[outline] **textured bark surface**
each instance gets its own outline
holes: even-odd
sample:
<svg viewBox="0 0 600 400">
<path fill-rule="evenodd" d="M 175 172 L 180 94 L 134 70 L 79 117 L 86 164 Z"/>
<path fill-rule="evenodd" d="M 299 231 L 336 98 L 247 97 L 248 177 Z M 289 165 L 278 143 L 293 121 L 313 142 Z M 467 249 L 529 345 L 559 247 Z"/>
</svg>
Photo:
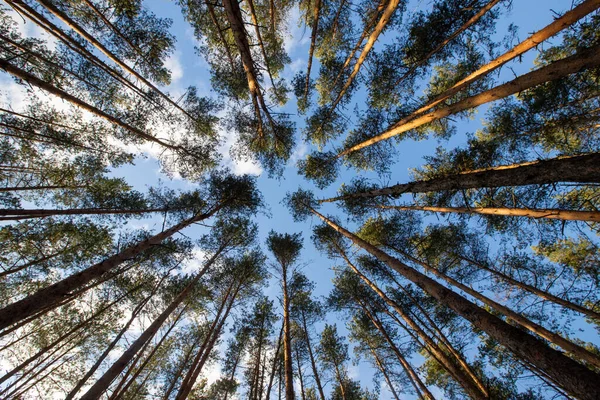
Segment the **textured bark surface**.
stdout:
<svg viewBox="0 0 600 400">
<path fill-rule="evenodd" d="M 283 297 L 283 308 L 284 330 L 283 342 L 284 346 L 284 360 L 285 382 L 285 396 L 286 400 L 295 400 L 292 362 L 291 332 L 290 317 L 290 302 L 287 284 L 287 267 L 282 264 L 283 277 L 282 275 Z"/>
<path fill-rule="evenodd" d="M 456 293 L 377 248 L 336 224 L 311 208 L 312 212 L 334 229 L 371 254 L 403 276 L 420 287 L 427 293 L 454 311 L 513 352 L 518 357 L 536 366 L 550 377 L 559 385 L 573 396 L 586 400 L 596 400 L 600 395 L 600 375 L 592 371 L 561 353 L 551 348 L 541 341 L 489 313 Z"/>
<path fill-rule="evenodd" d="M 352 198 L 365 198 L 381 196 L 390 196 L 397 197 L 405 193 L 420 193 L 438 191 L 485 188 L 511 186 L 537 185 L 564 182 L 589 183 L 600 183 L 600 152 L 581 155 L 559 157 L 551 159 L 463 172 L 458 174 L 422 181 L 416 181 L 364 192 L 350 194 L 318 201 L 322 203 Z"/>
<path fill-rule="evenodd" d="M 590 48 L 582 50 L 576 54 L 565 58 L 518 77 L 513 80 L 476 95 L 467 98 L 451 105 L 417 117 L 403 124 L 394 126 L 381 134 L 345 150 L 339 153 L 337 157 L 340 157 L 400 134 L 459 112 L 473 108 L 491 102 L 502 99 L 519 92 L 546 82 L 558 79 L 586 69 L 600 66 L 600 46 L 595 46 Z"/>
</svg>

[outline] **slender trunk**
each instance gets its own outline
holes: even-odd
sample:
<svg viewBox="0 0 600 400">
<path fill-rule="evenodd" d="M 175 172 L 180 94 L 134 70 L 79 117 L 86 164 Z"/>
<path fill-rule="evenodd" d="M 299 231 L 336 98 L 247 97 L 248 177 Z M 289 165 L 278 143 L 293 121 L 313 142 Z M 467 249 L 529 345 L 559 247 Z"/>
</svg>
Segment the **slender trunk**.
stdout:
<svg viewBox="0 0 600 400">
<path fill-rule="evenodd" d="M 307 64 L 307 68 L 305 88 L 305 101 L 308 102 L 309 93 L 310 85 L 310 77 L 313 59 L 313 56 L 316 45 L 316 41 L 318 30 L 320 14 L 321 6 L 321 0 L 315 0 L 315 4 L 313 10 L 313 16 L 314 20 L 312 25 L 311 40 Z"/>
<path fill-rule="evenodd" d="M 339 18 L 343 10 L 346 5 L 346 0 L 341 0 L 340 4 L 337 10 L 332 23 L 332 34 L 334 38 L 337 34 Z"/>
<path fill-rule="evenodd" d="M 343 400 L 347 400 L 346 396 L 346 392 L 344 384 L 344 377 L 343 377 L 339 368 L 339 365 L 336 364 L 334 370 L 335 368 L 335 376 L 340 386 L 340 390 L 341 394 Z"/>
<path fill-rule="evenodd" d="M 258 123 L 258 133 L 261 138 L 264 134 L 262 127 L 261 109 L 265 112 L 270 122 L 272 122 L 269 110 L 266 107 L 258 80 L 246 32 L 243 19 L 239 5 L 236 0 L 222 0 L 226 13 L 242 62 L 255 111 Z"/>
<path fill-rule="evenodd" d="M 295 351 L 298 371 L 298 375 L 300 386 L 301 400 L 306 400 L 305 396 L 305 392 L 303 378 L 301 368 L 301 364 L 298 350 L 296 347 Z"/>
<path fill-rule="evenodd" d="M 585 0 L 584 2 L 566 13 L 561 17 L 556 19 L 550 24 L 533 34 L 510 50 L 475 71 L 430 101 L 425 105 L 401 120 L 395 125 L 402 125 L 422 113 L 429 110 L 449 98 L 458 93 L 472 83 L 499 68 L 506 63 L 518 57 L 563 30 L 574 24 L 587 15 L 591 13 L 600 7 L 600 0 Z"/>
<path fill-rule="evenodd" d="M 176 397 L 176 400 L 183 400 L 187 398 L 193 387 L 204 365 L 208 359 L 214 345 L 221 333 L 222 328 L 231 310 L 241 286 L 241 281 L 231 294 L 234 282 L 232 282 L 222 302 L 218 313 L 208 333 L 205 341 L 201 347 L 196 358 L 197 362 L 192 363 L 192 367 L 188 371 L 182 383 L 180 390 Z M 223 317 L 220 315 L 226 306 Z"/>
<path fill-rule="evenodd" d="M 0 188 L 0 192 L 26 191 L 41 190 L 69 189 L 80 189 L 87 188 L 87 185 L 48 185 L 44 186 L 20 187 L 6 187 Z"/>
<path fill-rule="evenodd" d="M 222 45 L 226 52 L 228 60 L 230 64 L 232 72 L 236 70 L 233 57 L 229 48 L 229 46 L 221 28 L 215 12 L 214 7 L 210 0 L 205 0 L 205 3 L 209 12 L 210 17 L 217 30 L 220 39 L 222 43 Z"/>
<path fill-rule="evenodd" d="M 554 344 L 559 346 L 581 359 L 593 365 L 597 368 L 600 368 L 600 358 L 586 349 L 573 343 L 559 335 L 533 322 L 505 306 L 492 300 L 466 285 L 461 283 L 445 274 L 443 274 L 431 266 L 413 257 L 409 254 L 398 249 L 394 248 L 399 254 L 424 268 L 427 271 L 439 278 L 467 293 L 495 310 L 505 315 L 510 319 L 516 322 L 533 333 L 538 335 Z"/>
<path fill-rule="evenodd" d="M 97 57 L 83 45 L 62 30 L 30 6 L 23 2 L 15 2 L 12 0 L 7 0 L 7 3 L 20 12 L 25 15 L 33 22 L 63 43 L 73 51 L 85 58 L 110 75 L 114 79 L 132 90 L 143 98 L 156 105 L 155 101 L 139 88 L 127 79 L 122 76 L 120 72 L 109 66 Z"/>
<path fill-rule="evenodd" d="M 249 8 L 251 17 L 254 27 L 260 49 L 263 56 L 265 67 L 269 76 L 272 85 L 275 90 L 275 86 L 276 88 L 269 64 L 267 55 L 266 51 L 260 30 L 259 25 L 254 6 L 253 0 L 246 0 Z"/>
<path fill-rule="evenodd" d="M 456 113 L 498 100 L 502 99 L 527 89 L 547 82 L 556 80 L 587 69 L 596 67 L 600 65 L 600 46 L 593 47 L 579 51 L 575 54 L 518 77 L 513 80 L 457 102 L 449 106 L 435 110 L 427 114 L 418 116 L 406 123 L 399 125 L 394 125 L 389 129 L 374 137 L 340 152 L 336 157 L 341 157 L 379 142 L 429 123 L 442 119 Z"/>
<path fill-rule="evenodd" d="M 153 322 L 131 345 L 113 364 L 103 375 L 81 398 L 81 400 L 90 400 L 99 398 L 105 392 L 117 375 L 121 373 L 142 347 L 151 340 L 162 325 L 166 320 L 174 311 L 188 296 L 197 283 L 207 270 L 214 262 L 219 255 L 218 251 L 210 259 L 203 268 L 179 294 L 175 298 L 167 307 Z"/>
<path fill-rule="evenodd" d="M 282 324 L 278 338 L 276 351 L 275 352 L 272 365 L 269 381 L 267 388 L 266 395 L 266 400 L 270 400 L 270 396 L 276 370 L 278 364 L 280 351 L 281 351 L 282 342 L 284 329 L 284 321 Z"/>
<path fill-rule="evenodd" d="M 19 399 L 32 388 L 39 383 L 45 379 L 50 376 L 58 369 L 75 357 L 74 356 L 67 358 L 53 368 L 47 373 L 24 389 L 22 384 L 19 388 L 17 388 L 12 392 L 8 394 L 9 398 Z"/>
<path fill-rule="evenodd" d="M 327 114 L 327 120 L 344 96 L 354 81 L 355 78 L 358 74 L 362 65 L 363 64 L 379 36 L 383 31 L 389 21 L 392 17 L 394 12 L 399 4 L 400 0 L 390 0 L 375 28 L 369 36 L 365 45 L 354 65 L 353 69 L 337 97 L 328 109 Z M 318 130 L 322 129 L 321 125 Z"/>
<path fill-rule="evenodd" d="M 562 220 L 579 221 L 600 222 L 600 211 L 585 211 L 552 209 L 530 209 L 495 207 L 445 207 L 423 206 L 382 206 L 376 208 L 388 209 L 407 210 L 428 211 L 442 213 L 454 213 L 475 214 L 490 215 L 513 216 L 532 218 L 538 219 L 542 218 Z"/>
<path fill-rule="evenodd" d="M 285 383 L 285 388 L 286 400 L 293 400 L 295 399 L 293 383 L 292 355 L 291 340 L 290 309 L 290 303 L 287 284 L 287 266 L 282 264 L 283 308 L 284 330 L 284 340 L 283 338 L 284 347 Z"/>
<path fill-rule="evenodd" d="M 143 363 L 139 366 L 134 374 L 118 393 L 113 393 L 112 396 L 118 398 L 124 395 L 132 384 L 133 384 L 145 368 L 148 363 L 150 362 L 154 355 L 162 345 L 168 336 L 175 327 L 180 320 L 184 313 L 186 307 L 182 307 L 181 311 L 179 313 L 176 317 L 173 322 L 164 334 L 159 341 L 145 359 Z"/>
<path fill-rule="evenodd" d="M 92 280 L 100 278 L 105 274 L 127 260 L 134 258 L 142 252 L 160 243 L 189 225 L 208 218 L 217 212 L 222 205 L 205 214 L 200 214 L 183 221 L 164 231 L 134 245 L 82 271 L 72 275 L 23 299 L 9 305 L 0 310 L 0 329 L 3 329 L 45 308 L 53 308 L 63 300 L 70 297 L 72 292 L 83 287 Z"/>
<path fill-rule="evenodd" d="M 64 128 L 69 130 L 78 131 L 83 131 L 83 129 L 70 126 L 51 121 L 46 120 L 38 118 L 11 110 L 0 107 L 0 112 L 3 112 L 12 115 L 42 123 L 48 125 Z"/>
<path fill-rule="evenodd" d="M 110 303 L 102 307 L 94 313 L 90 317 L 79 323 L 41 349 L 35 354 L 24 361 L 0 378 L 0 384 L 1 384 L 25 368 L 34 361 L 41 357 L 64 341 L 66 339 L 70 337 L 77 332 L 86 327 L 93 321 L 116 304 L 129 295 L 133 291 L 129 291 Z M 133 290 L 137 290 L 137 286 L 136 288 Z"/>
<path fill-rule="evenodd" d="M 600 314 L 594 311 L 581 306 L 539 289 L 533 286 L 519 281 L 495 269 L 488 267 L 483 264 L 461 255 L 454 254 L 459 258 L 477 267 L 489 272 L 503 280 L 519 288 L 536 295 L 541 298 L 555 303 L 583 314 L 593 319 L 600 321 Z"/>
<path fill-rule="evenodd" d="M 305 316 L 304 311 L 301 312 L 303 327 L 306 336 L 307 348 L 315 381 L 319 394 L 321 400 L 325 400 L 326 399 L 319 375 L 315 359 L 310 341 L 310 335 L 307 329 L 307 325 Z"/>
<path fill-rule="evenodd" d="M 376 352 L 373 348 L 369 346 L 370 348 L 371 353 L 373 356 L 378 368 L 383 375 L 386 382 L 395 400 L 400 400 L 400 398 L 396 391 L 392 382 L 387 372 L 386 368 L 383 364 L 380 358 Z M 411 379 L 412 381 L 412 377 L 408 377 Z"/>
<path fill-rule="evenodd" d="M 425 57 L 414 64 L 410 68 L 406 73 L 404 73 L 394 85 L 394 89 L 404 80 L 415 72 L 419 67 L 423 65 L 434 55 L 440 51 L 449 43 L 462 33 L 475 24 L 501 0 L 492 0 L 483 7 L 472 17 L 458 29 L 455 31 L 443 41 L 434 49 L 428 53 Z M 470 4 L 470 6 L 474 6 L 477 0 Z"/>
<path fill-rule="evenodd" d="M 336 224 L 310 207 L 311 211 L 335 230 L 406 278 L 420 287 L 427 293 L 469 321 L 477 328 L 487 333 L 491 337 L 512 351 L 516 356 L 534 364 L 550 376 L 567 391 L 575 396 L 585 400 L 592 400 L 600 396 L 600 380 L 597 374 L 558 351 L 551 348 L 542 341 L 494 316 L 463 297 L 430 278 L 389 255 Z"/>
<path fill-rule="evenodd" d="M 43 218 L 48 216 L 65 215 L 94 215 L 117 214 L 140 214 L 162 212 L 166 212 L 170 210 L 167 208 L 143 209 L 131 209 L 133 210 L 115 209 L 87 208 L 89 209 L 4 209 L 0 210 L 0 216 L 15 216 L 15 219 L 22 218 Z"/>
<path fill-rule="evenodd" d="M 370 312 L 366 305 L 359 301 L 359 304 L 369 319 L 384 338 L 398 359 L 414 387 L 420 398 L 421 396 L 429 400 L 435 400 L 434 397 L 413 368 L 403 355 L 389 335 L 379 320 L 379 319 Z"/>
<path fill-rule="evenodd" d="M 16 67 L 4 60 L 0 60 L 0 67 L 15 77 L 23 80 L 31 84 L 77 106 L 126 130 L 141 138 L 158 144 L 162 146 L 177 151 L 178 147 L 168 143 L 145 132 L 113 116 L 58 88 L 48 83 L 24 70 Z"/>
<path fill-rule="evenodd" d="M 485 389 L 478 381 L 474 381 L 468 373 L 460 368 L 453 359 L 450 358 L 431 338 L 404 310 L 400 305 L 391 299 L 373 282 L 363 274 L 358 269 L 349 259 L 342 248 L 338 247 L 338 251 L 355 274 L 374 292 L 383 300 L 396 311 L 396 312 L 415 333 L 425 343 L 424 347 L 459 384 L 471 398 L 478 399 L 486 399 L 490 397 Z"/>
<path fill-rule="evenodd" d="M 376 23 L 380 15 L 381 10 L 384 8 L 386 0 L 382 0 L 379 4 L 373 16 L 370 21 L 366 24 L 362 33 L 360 37 L 352 51 L 348 55 L 342 66 L 339 71 L 331 87 L 336 87 L 337 83 L 343 74 L 345 70 L 350 64 L 356 53 L 359 49 L 371 29 Z M 311 61 L 309 58 L 309 62 Z"/>
<path fill-rule="evenodd" d="M 49 0 L 36 0 L 41 4 L 51 13 L 66 25 L 90 43 L 112 61 L 131 74 L 150 88 L 170 104 L 178 109 L 193 121 L 196 121 L 190 114 L 154 85 L 143 76 L 130 67 L 97 40 L 94 36 L 90 34 L 82 27 L 55 6 Z"/>
<path fill-rule="evenodd" d="M 79 390 L 84 386 L 87 381 L 96 371 L 100 367 L 102 363 L 118 343 L 123 335 L 127 332 L 129 328 L 146 305 L 156 293 L 156 292 L 168 274 L 163 276 L 147 297 L 136 306 L 127 322 L 107 347 L 92 366 L 78 382 L 75 387 L 71 390 L 65 398 L 65 400 L 69 400 L 73 399 Z"/>
<path fill-rule="evenodd" d="M 387 196 L 398 197 L 404 193 L 419 193 L 451 190 L 472 189 L 511 186 L 538 185 L 565 182 L 588 183 L 600 183 L 600 153 L 590 153 L 581 155 L 559 157 L 550 159 L 462 172 L 457 174 L 421 181 L 416 181 L 358 193 L 349 194 L 319 201 L 321 203 L 330 202 L 354 198 L 368 198 L 380 196 Z"/>
<path fill-rule="evenodd" d="M 194 349 L 200 342 L 201 335 L 197 335 L 197 337 L 194 342 L 186 353 L 180 365 L 177 370 L 178 371 L 174 374 L 174 378 L 166 390 L 164 396 L 163 394 L 162 400 L 168 400 L 174 388 L 186 365 L 189 361 L 193 353 Z"/>
<path fill-rule="evenodd" d="M 256 362 L 254 366 L 254 375 L 252 381 L 251 394 L 250 399 L 259 400 L 260 398 L 258 392 L 258 388 L 260 380 L 260 369 L 262 354 L 263 336 L 261 331 L 259 338 L 258 345 L 257 353 Z M 264 326 L 264 318 L 262 323 Z M 262 329 L 262 325 L 261 328 Z"/>
</svg>

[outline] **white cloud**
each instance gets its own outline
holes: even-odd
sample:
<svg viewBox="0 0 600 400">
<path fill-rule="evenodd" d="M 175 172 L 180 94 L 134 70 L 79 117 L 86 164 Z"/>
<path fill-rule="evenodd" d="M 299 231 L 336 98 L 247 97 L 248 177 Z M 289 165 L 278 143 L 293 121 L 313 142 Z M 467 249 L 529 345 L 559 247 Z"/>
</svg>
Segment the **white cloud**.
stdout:
<svg viewBox="0 0 600 400">
<path fill-rule="evenodd" d="M 307 45 L 310 41 L 310 34 L 303 28 L 299 27 L 300 13 L 299 9 L 296 5 L 291 11 L 289 17 L 288 24 L 288 28 L 289 32 L 284 38 L 284 47 L 287 53 L 291 54 L 293 50 L 297 47 Z"/>
<path fill-rule="evenodd" d="M 165 61 L 165 67 L 171 71 L 171 85 L 175 84 L 184 76 L 184 72 L 183 67 L 180 60 L 180 53 L 181 52 L 177 51 L 167 59 Z"/>
</svg>

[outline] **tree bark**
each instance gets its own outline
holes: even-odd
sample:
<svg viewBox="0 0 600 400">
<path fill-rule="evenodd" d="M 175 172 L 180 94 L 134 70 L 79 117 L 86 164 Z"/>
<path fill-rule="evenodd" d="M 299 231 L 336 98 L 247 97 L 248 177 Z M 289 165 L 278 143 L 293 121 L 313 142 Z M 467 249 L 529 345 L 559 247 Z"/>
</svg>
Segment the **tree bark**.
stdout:
<svg viewBox="0 0 600 400">
<path fill-rule="evenodd" d="M 203 275 L 203 273 L 217 258 L 218 254 L 215 254 L 207 263 L 207 264 L 175 298 L 167 307 L 152 323 L 113 364 L 102 376 L 81 398 L 81 400 L 91 400 L 98 399 L 108 388 L 112 382 L 125 368 L 142 347 L 151 340 L 166 320 L 183 301 L 184 301 Z"/>
<path fill-rule="evenodd" d="M 48 216 L 65 215 L 94 215 L 117 214 L 139 214 L 161 212 L 166 212 L 170 210 L 167 208 L 139 209 L 126 210 L 120 209 L 87 208 L 89 209 L 0 209 L 0 216 L 14 216 L 14 219 L 22 219 L 43 218 Z"/>
<path fill-rule="evenodd" d="M 180 149 L 177 146 L 167 143 L 162 140 L 142 131 L 107 113 L 48 83 L 24 70 L 14 66 L 5 60 L 0 60 L 0 67 L 10 74 L 54 95 L 75 105 L 128 131 L 141 138 L 158 144 L 164 147 L 174 150 Z"/>
<path fill-rule="evenodd" d="M 315 4 L 313 9 L 314 19 L 311 34 L 311 42 L 308 56 L 305 89 L 305 101 L 309 102 L 308 101 L 310 85 L 310 76 L 312 65 L 313 60 L 313 56 L 316 45 L 316 39 L 318 31 L 319 22 L 321 6 L 321 0 L 315 0 Z"/>
<path fill-rule="evenodd" d="M 488 267 L 483 264 L 458 254 L 453 254 L 457 257 L 477 267 L 485 270 L 505 281 L 519 288 L 536 295 L 541 298 L 555 303 L 583 314 L 593 319 L 600 321 L 600 314 L 596 312 L 566 300 L 528 284 L 519 281 L 495 269 Z"/>
<path fill-rule="evenodd" d="M 301 363 L 297 347 L 295 350 L 298 371 L 298 375 L 300 386 L 301 400 L 306 400 L 305 395 L 304 383 L 301 368 Z"/>
<path fill-rule="evenodd" d="M 401 125 L 394 125 L 384 132 L 374 137 L 340 152 L 337 156 L 338 158 L 421 126 L 441 119 L 462 111 L 505 98 L 529 88 L 551 81 L 556 80 L 587 69 L 596 67 L 600 65 L 600 46 L 596 46 L 581 50 L 575 54 L 518 77 L 513 80 L 445 107 L 417 117 Z"/>
<path fill-rule="evenodd" d="M 325 400 L 326 399 L 319 375 L 315 359 L 310 341 L 310 335 L 307 328 L 306 319 L 303 310 L 302 313 L 302 318 L 303 328 L 306 336 L 307 348 L 308 351 L 314 378 L 316 383 L 319 394 L 321 400 Z"/>
<path fill-rule="evenodd" d="M 373 282 L 358 270 L 358 269 L 349 259 L 343 250 L 338 247 L 338 251 L 347 264 L 352 270 L 364 283 L 394 310 L 417 335 L 425 344 L 425 348 L 440 364 L 459 384 L 472 399 L 486 399 L 490 397 L 487 391 L 479 381 L 474 379 L 465 371 L 438 346 L 431 338 L 404 310 L 404 309 L 391 299 Z"/>
<path fill-rule="evenodd" d="M 593 400 L 600 395 L 600 382 L 599 375 L 559 352 L 551 348 L 541 341 L 482 309 L 468 300 L 430 278 L 389 255 L 336 224 L 310 207 L 313 213 L 337 231 L 415 284 L 442 303 L 450 308 L 504 346 L 511 350 L 516 356 L 534 364 L 550 376 L 569 393 L 584 400 Z"/>
<path fill-rule="evenodd" d="M 82 271 L 72 275 L 35 293 L 30 295 L 25 298 L 0 309 L 0 329 L 3 329 L 45 308 L 53 308 L 63 300 L 70 297 L 74 290 L 80 289 L 93 280 L 99 278 L 125 261 L 135 257 L 144 251 L 160 243 L 187 226 L 210 217 L 216 213 L 222 206 L 222 204 L 205 214 L 200 214 L 183 221 L 164 231 L 134 245 Z"/>
<path fill-rule="evenodd" d="M 257 19 L 255 10 L 253 0 L 246 0 L 249 8 L 251 17 L 254 27 L 260 49 L 263 56 L 265 67 L 269 76 L 272 85 L 275 90 L 275 83 L 269 66 L 268 59 L 266 51 L 260 31 L 258 19 Z"/>
<path fill-rule="evenodd" d="M 155 92 L 161 97 L 184 114 L 193 121 L 196 121 L 196 119 L 169 97 L 143 76 L 130 67 L 109 50 L 93 36 L 68 16 L 47 0 L 36 0 L 40 4 L 61 21 L 91 44 L 113 62 L 134 76 Z"/>
<path fill-rule="evenodd" d="M 379 357 L 375 350 L 371 347 L 369 345 L 371 353 L 373 356 L 379 369 L 383 375 L 390 390 L 395 400 L 400 400 L 400 398 L 396 391 L 390 378 L 387 372 L 385 367 Z"/>
<path fill-rule="evenodd" d="M 283 342 L 284 344 L 284 355 L 285 377 L 285 396 L 286 400 L 295 400 L 293 381 L 292 356 L 291 340 L 290 309 L 290 302 L 287 284 L 287 266 L 282 264 L 282 276 L 283 298 L 283 308 L 284 330 Z"/>
<path fill-rule="evenodd" d="M 277 346 L 273 360 L 269 381 L 267 388 L 266 395 L 266 400 L 270 400 L 270 396 L 273 383 L 279 359 L 279 354 L 281 350 L 282 341 L 283 337 L 284 326 L 284 322 L 282 320 L 282 324 L 278 338 Z"/>
<path fill-rule="evenodd" d="M 321 203 L 330 202 L 354 198 L 368 198 L 380 196 L 387 196 L 398 197 L 404 193 L 419 193 L 450 190 L 473 189 L 509 186 L 538 185 L 565 182 L 586 183 L 600 183 L 600 153 L 591 153 L 580 155 L 559 157 L 551 159 L 488 168 L 469 171 L 443 177 L 394 185 L 389 187 L 358 193 L 349 194 L 319 201 Z"/>
<path fill-rule="evenodd" d="M 541 219 L 539 218 L 554 219 L 568 221 L 579 221 L 600 222 L 600 211 L 594 211 L 563 210 L 559 209 L 541 209 L 493 207 L 445 207 L 423 206 L 388 206 L 382 205 L 376 207 L 384 209 L 410 210 L 435 212 L 442 213 L 452 213 L 475 214 L 489 215 L 512 216 Z"/>
<path fill-rule="evenodd" d="M 425 105 L 401 120 L 396 125 L 402 125 L 422 113 L 429 110 L 449 98 L 458 93 L 469 85 L 477 80 L 482 78 L 500 67 L 506 63 L 518 57 L 563 30 L 574 24 L 587 15 L 591 13 L 600 7 L 600 0 L 585 0 L 585 1 L 559 18 L 555 19 L 551 24 L 536 32 L 510 50 L 475 71 L 430 101 Z"/>
<path fill-rule="evenodd" d="M 428 264 L 413 257 L 409 254 L 398 249 L 393 248 L 398 253 L 415 263 L 421 266 L 427 271 L 439 278 L 467 293 L 490 307 L 511 319 L 530 331 L 573 354 L 578 358 L 582 359 L 600 369 L 600 358 L 586 349 L 568 340 L 521 315 L 509 308 L 486 297 L 468 286 L 461 283 L 445 274 L 443 274 Z"/>
</svg>

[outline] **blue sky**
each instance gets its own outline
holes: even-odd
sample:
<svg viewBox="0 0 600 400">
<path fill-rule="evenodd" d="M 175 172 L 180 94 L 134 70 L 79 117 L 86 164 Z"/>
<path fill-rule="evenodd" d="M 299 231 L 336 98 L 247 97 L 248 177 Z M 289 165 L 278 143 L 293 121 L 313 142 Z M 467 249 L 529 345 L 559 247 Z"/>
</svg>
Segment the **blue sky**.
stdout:
<svg viewBox="0 0 600 400">
<path fill-rule="evenodd" d="M 258 176 L 258 185 L 268 205 L 268 215 L 257 215 L 256 220 L 259 226 L 259 240 L 262 245 L 270 229 L 280 232 L 303 232 L 305 246 L 302 255 L 302 270 L 316 285 L 315 295 L 326 296 L 331 288 L 332 262 L 317 252 L 310 241 L 312 226 L 319 222 L 314 220 L 301 223 L 294 222 L 281 201 L 286 193 L 294 191 L 299 187 L 314 189 L 318 197 L 331 197 L 343 181 L 348 181 L 357 174 L 355 170 L 343 171 L 339 179 L 326 190 L 320 191 L 297 174 L 295 162 L 311 150 L 311 146 L 302 142 L 300 133 L 304 123 L 303 117 L 296 117 L 297 130 L 297 146 L 291 160 L 280 179 L 270 179 L 262 172 L 260 167 L 250 162 L 240 163 L 229 159 L 228 148 L 234 139 L 232 135 L 222 132 L 227 139 L 222 149 L 224 163 L 237 173 L 249 173 Z M 196 86 L 201 95 L 212 96 L 207 65 L 193 48 L 196 44 L 192 29 L 183 19 L 179 8 L 175 3 L 165 0 L 151 0 L 143 3 L 159 16 L 171 18 L 173 22 L 171 31 L 177 38 L 176 49 L 166 65 L 172 70 L 172 84 L 166 88 L 174 98 L 178 98 L 190 84 Z M 512 12 L 504 12 L 497 24 L 496 38 L 506 34 L 509 23 L 518 25 L 518 41 L 551 22 L 555 15 L 552 10 L 560 14 L 571 7 L 571 0 L 529 0 L 525 1 L 513 1 Z M 410 170 L 423 164 L 423 156 L 434 154 L 436 146 L 441 145 L 453 148 L 465 142 L 466 133 L 475 131 L 481 124 L 486 108 L 481 108 L 472 121 L 459 123 L 456 135 L 448 141 L 439 143 L 435 140 L 427 140 L 419 142 L 405 141 L 400 146 L 397 162 L 391 169 L 391 173 L 386 183 L 404 182 L 410 180 Z M 148 186 L 156 186 L 160 178 L 165 186 L 185 190 L 194 186 L 180 179 L 171 179 L 161 174 L 156 160 L 150 154 L 147 158 L 139 159 L 134 166 L 126 166 L 112 172 L 116 176 L 123 177 L 138 190 L 145 191 Z M 286 40 L 286 48 L 292 61 L 285 69 L 283 75 L 289 82 L 296 72 L 305 68 L 311 32 L 297 26 L 298 13 L 295 8 L 288 23 L 289 35 Z M 531 51 L 522 60 L 503 68 L 501 78 L 508 80 L 514 76 L 513 71 L 518 74 L 526 72 L 533 66 L 532 61 L 536 53 Z M 370 367 L 363 363 L 351 368 L 353 377 L 360 379 L 362 386 L 372 388 Z M 131 221 L 130 227 L 144 226 L 153 229 L 160 229 L 162 220 L 156 218 Z M 431 0 L 409 1 L 408 12 L 429 8 Z M 296 114 L 296 100 L 290 93 L 290 99 L 283 111 Z M 344 320 L 330 314 L 327 321 L 338 323 L 338 329 L 345 335 Z M 361 106 L 364 101 L 359 91 L 346 110 L 352 110 L 355 104 Z M 184 233 L 191 237 L 198 236 L 204 230 L 200 227 L 188 228 Z M 265 291 L 274 298 L 278 293 L 279 285 L 272 283 Z M 323 208 L 325 213 L 342 216 L 332 204 Z M 382 399 L 391 398 L 382 384 Z M 9 85 L 6 75 L 1 75 L 0 84 Z M 318 62 L 313 68 L 313 78 L 318 72 Z M 375 175 L 366 173 L 362 175 L 379 180 Z M 383 37 L 374 50 L 388 39 Z M 320 332 L 322 325 L 316 325 L 316 330 Z"/>
</svg>

